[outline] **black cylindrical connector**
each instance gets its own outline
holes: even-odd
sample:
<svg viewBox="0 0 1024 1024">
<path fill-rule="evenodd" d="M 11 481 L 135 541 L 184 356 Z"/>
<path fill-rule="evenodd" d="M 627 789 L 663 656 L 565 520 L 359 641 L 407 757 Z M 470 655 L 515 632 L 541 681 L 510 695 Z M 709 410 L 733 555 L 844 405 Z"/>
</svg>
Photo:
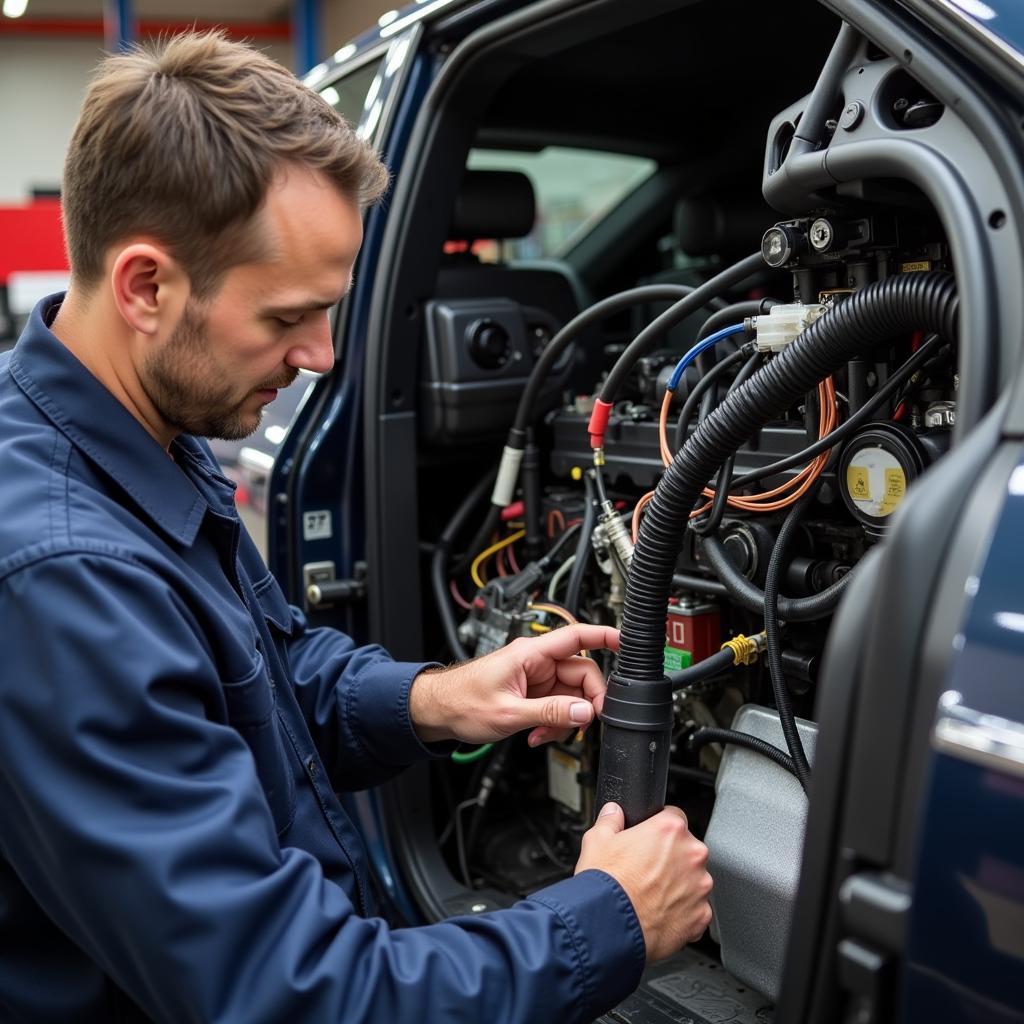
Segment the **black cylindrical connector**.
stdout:
<svg viewBox="0 0 1024 1024">
<path fill-rule="evenodd" d="M 543 552 L 545 544 L 541 523 L 541 511 L 542 499 L 540 451 L 538 447 L 531 437 L 525 448 L 520 471 L 523 491 L 525 536 L 524 551 L 527 558 L 531 561 L 540 557 Z"/>
<path fill-rule="evenodd" d="M 613 677 L 608 684 L 602 716 L 601 752 L 596 805 L 599 809 L 609 802 L 615 802 L 623 808 L 626 826 L 630 827 L 646 819 L 663 808 L 667 781 L 673 717 L 672 687 L 667 678 L 654 682 L 626 683 Z"/>
</svg>

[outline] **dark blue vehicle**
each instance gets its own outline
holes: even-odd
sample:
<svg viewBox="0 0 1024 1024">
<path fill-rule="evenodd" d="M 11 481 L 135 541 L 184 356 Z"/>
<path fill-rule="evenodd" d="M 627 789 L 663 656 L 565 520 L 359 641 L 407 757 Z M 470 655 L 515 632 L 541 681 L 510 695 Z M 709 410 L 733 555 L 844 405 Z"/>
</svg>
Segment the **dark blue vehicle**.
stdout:
<svg viewBox="0 0 1024 1024">
<path fill-rule="evenodd" d="M 383 152 L 396 180 L 388 200 L 368 213 L 354 289 L 336 313 L 337 367 L 312 386 L 274 460 L 267 501 L 269 562 L 291 598 L 311 615 L 407 659 L 467 657 L 575 617 L 622 625 L 623 654 L 606 665 L 617 694 L 602 731 L 537 752 L 511 740 L 348 799 L 366 834 L 381 888 L 396 918 L 414 922 L 496 907 L 570 872 L 598 798 L 616 795 L 637 819 L 665 800 L 682 805 L 711 850 L 716 921 L 703 941 L 656 968 L 609 1021 L 1024 1022 L 1024 178 L 1024 14 L 1012 0 L 835 0 L 753 4 L 739 0 L 428 0 L 389 15 L 308 78 Z"/>
</svg>

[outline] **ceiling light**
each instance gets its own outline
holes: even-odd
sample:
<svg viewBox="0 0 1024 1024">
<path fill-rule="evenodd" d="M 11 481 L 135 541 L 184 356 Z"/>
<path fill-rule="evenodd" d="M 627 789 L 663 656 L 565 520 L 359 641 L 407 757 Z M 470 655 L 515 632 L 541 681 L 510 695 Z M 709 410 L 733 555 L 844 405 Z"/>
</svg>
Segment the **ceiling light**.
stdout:
<svg viewBox="0 0 1024 1024">
<path fill-rule="evenodd" d="M 2 10 L 4 16 L 11 18 L 16 18 L 20 17 L 24 14 L 27 7 L 28 0 L 4 0 Z"/>
</svg>

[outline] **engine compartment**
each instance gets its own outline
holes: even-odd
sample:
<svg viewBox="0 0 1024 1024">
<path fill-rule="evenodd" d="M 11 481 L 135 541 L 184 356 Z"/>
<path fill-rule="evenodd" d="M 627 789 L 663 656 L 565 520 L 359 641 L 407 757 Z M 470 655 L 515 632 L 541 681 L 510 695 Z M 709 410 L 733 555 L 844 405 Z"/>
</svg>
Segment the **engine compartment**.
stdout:
<svg viewBox="0 0 1024 1024">
<path fill-rule="evenodd" d="M 582 837 L 604 799 L 617 799 L 644 812 L 666 801 L 680 805 L 711 849 L 716 921 L 686 970 L 727 970 L 721 998 L 742 1003 L 733 1020 L 768 1020 L 779 995 L 799 880 L 821 689 L 828 677 L 833 615 L 863 560 L 885 544 L 895 518 L 923 475 L 941 463 L 992 404 L 1001 356 L 991 294 L 977 287 L 976 244 L 1013 247 L 995 171 L 980 138 L 903 53 L 843 32 L 827 56 L 837 22 L 816 30 L 821 73 L 759 125 L 743 167 L 757 166 L 758 180 L 699 181 L 681 201 L 692 221 L 715 210 L 716 259 L 674 275 L 641 261 L 620 260 L 594 300 L 571 315 L 505 287 L 423 288 L 415 425 L 419 510 L 423 652 L 440 660 L 479 656 L 519 636 L 537 635 L 577 619 L 622 627 L 624 653 L 595 653 L 612 687 L 604 725 L 537 751 L 514 739 L 432 766 L 421 815 L 450 878 L 422 873 L 419 887 L 443 894 L 428 907 L 446 913 L 491 910 L 571 873 Z M 476 135 L 489 138 L 509 129 L 510 96 L 526 69 L 494 96 Z M 848 345 L 831 363 L 813 347 L 824 336 Z M 960 181 L 935 170 L 942 152 L 955 152 Z M 659 1019 L 647 1006 L 624 1020 Z M 811 380 L 790 393 L 799 368 Z"/>
</svg>

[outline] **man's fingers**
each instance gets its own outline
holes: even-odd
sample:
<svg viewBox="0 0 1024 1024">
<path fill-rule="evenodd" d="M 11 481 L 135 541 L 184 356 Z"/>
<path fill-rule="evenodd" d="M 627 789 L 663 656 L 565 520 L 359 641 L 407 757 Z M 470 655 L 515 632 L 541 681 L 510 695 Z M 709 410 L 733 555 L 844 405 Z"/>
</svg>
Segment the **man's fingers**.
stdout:
<svg viewBox="0 0 1024 1024">
<path fill-rule="evenodd" d="M 606 686 L 604 678 L 596 662 L 589 658 L 575 656 L 556 662 L 555 671 L 559 686 L 574 688 L 582 692 L 585 697 L 592 701 L 605 694 Z"/>
<path fill-rule="evenodd" d="M 545 698 L 523 699 L 516 700 L 509 713 L 508 720 L 516 731 L 526 728 L 541 727 L 562 734 L 571 729 L 577 729 L 590 723 L 594 717 L 594 708 L 588 700 L 570 696 L 550 696 Z"/>
<path fill-rule="evenodd" d="M 615 803 L 607 803 L 601 809 L 591 831 L 613 834 L 623 831 L 625 827 L 624 813 L 621 807 Z"/>
<path fill-rule="evenodd" d="M 539 637 L 530 640 L 532 651 L 550 658 L 563 659 L 576 655 L 582 650 L 594 650 L 606 648 L 617 652 L 619 644 L 619 632 L 614 627 L 579 623 L 561 627 Z"/>
</svg>

